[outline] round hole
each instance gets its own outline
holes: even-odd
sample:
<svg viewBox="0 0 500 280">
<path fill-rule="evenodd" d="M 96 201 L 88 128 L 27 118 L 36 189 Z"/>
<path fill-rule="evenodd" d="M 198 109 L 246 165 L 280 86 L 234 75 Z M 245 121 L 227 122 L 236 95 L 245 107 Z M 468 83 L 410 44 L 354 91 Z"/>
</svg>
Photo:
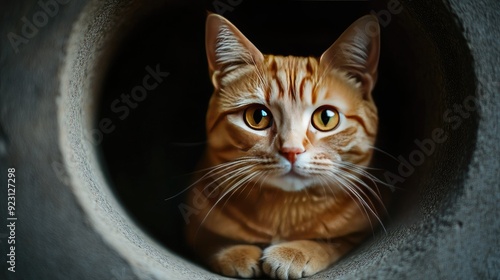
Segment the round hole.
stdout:
<svg viewBox="0 0 500 280">
<path fill-rule="evenodd" d="M 423 222 L 424 218 L 438 214 L 445 205 L 452 205 L 461 185 L 455 185 L 461 178 L 459 172 L 469 163 L 475 138 L 476 112 L 471 109 L 468 117 L 463 117 L 453 109 L 473 96 L 475 85 L 472 63 L 467 45 L 452 17 L 443 5 L 430 11 L 411 2 L 381 1 L 376 3 L 337 1 L 270 3 L 251 1 L 232 1 L 239 4 L 225 9 L 223 14 L 237 26 L 262 52 L 289 55 L 320 55 L 352 21 L 365 14 L 374 13 L 379 17 L 382 27 L 382 49 L 379 78 L 374 94 L 380 113 L 380 128 L 374 165 L 382 170 L 378 176 L 399 188 L 391 209 L 387 233 L 380 233 L 342 261 L 332 270 L 323 271 L 323 276 L 340 274 L 353 275 L 358 272 L 351 265 L 361 262 L 373 271 L 379 264 L 371 257 L 379 249 L 403 244 L 411 235 L 398 236 L 400 228 L 414 221 Z M 124 210 L 152 237 L 169 249 L 157 251 L 161 260 L 173 258 L 178 255 L 189 257 L 182 242 L 183 217 L 177 206 L 183 201 L 183 195 L 175 196 L 188 186 L 188 178 L 203 150 L 204 134 L 204 116 L 212 88 L 208 77 L 204 46 L 204 22 L 207 10 L 216 11 L 215 0 L 194 5 L 178 1 L 156 3 L 154 8 L 139 8 L 135 5 L 114 7 L 113 21 L 101 35 L 113 37 L 104 45 L 90 45 L 97 57 L 106 59 L 91 62 L 82 72 L 93 70 L 97 78 L 82 85 L 90 100 L 78 105 L 93 114 L 90 140 L 99 144 L 92 147 L 101 159 L 101 170 L 106 176 L 102 188 L 109 191 L 107 183 L 121 205 L 111 205 Z M 443 132 L 437 141 L 433 138 L 436 130 Z M 457 147 L 463 147 L 460 157 L 455 156 Z M 182 259 L 176 259 L 175 267 L 184 265 Z M 84 53 L 85 45 L 75 49 Z M 188 265 L 190 271 L 200 271 Z M 403 6 L 390 6 L 397 2 Z M 111 36 L 115 27 L 118 33 Z"/>
<path fill-rule="evenodd" d="M 408 278 L 485 279 L 498 277 L 499 250 L 491 249 L 498 241 L 500 222 L 497 218 L 500 153 L 498 74 L 499 18 L 500 2 L 496 0 L 467 1 L 463 0 L 312 1 L 209 0 L 205 1 L 164 0 L 91 0 L 75 1 L 53 0 L 34 1 L 21 0 L 2 3 L 0 74 L 0 170 L 7 195 L 6 170 L 15 167 L 16 185 L 16 207 L 15 250 L 16 272 L 6 274 L 21 279 L 219 279 L 217 275 L 194 263 L 182 248 L 182 223 L 176 208 L 182 197 L 163 201 L 183 187 L 184 176 L 172 177 L 173 170 L 191 170 L 202 148 L 194 142 L 203 141 L 203 115 L 211 87 L 207 76 L 203 38 L 205 10 L 217 10 L 235 23 L 264 53 L 318 55 L 357 17 L 372 12 L 380 17 L 382 28 L 382 54 L 379 81 L 374 95 L 380 111 L 380 130 L 374 166 L 382 169 L 376 173 L 384 180 L 393 181 L 397 189 L 390 211 L 386 233 L 380 232 L 334 266 L 310 279 L 404 279 Z M 148 66 L 155 71 L 159 63 L 159 72 L 170 72 L 163 80 L 142 80 L 148 72 Z M 121 95 L 133 92 L 137 95 L 125 118 Z M 14 256 L 7 249 L 2 253 L 7 265 Z M 0 243 L 14 230 L 0 233 Z M 198 99 L 194 102 L 187 94 L 195 92 Z M 178 135 L 170 134 L 171 130 L 182 131 Z"/>
</svg>

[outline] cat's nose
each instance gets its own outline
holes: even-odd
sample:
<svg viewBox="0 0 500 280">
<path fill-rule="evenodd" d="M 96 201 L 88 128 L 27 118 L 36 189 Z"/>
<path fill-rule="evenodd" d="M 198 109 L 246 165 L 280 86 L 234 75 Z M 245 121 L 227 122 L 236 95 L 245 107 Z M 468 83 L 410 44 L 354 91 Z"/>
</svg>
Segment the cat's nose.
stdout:
<svg viewBox="0 0 500 280">
<path fill-rule="evenodd" d="M 306 151 L 305 150 L 300 148 L 282 148 L 280 151 L 281 155 L 285 157 L 291 164 L 293 164 L 295 163 L 297 159 L 297 155 L 302 153 Z"/>
</svg>

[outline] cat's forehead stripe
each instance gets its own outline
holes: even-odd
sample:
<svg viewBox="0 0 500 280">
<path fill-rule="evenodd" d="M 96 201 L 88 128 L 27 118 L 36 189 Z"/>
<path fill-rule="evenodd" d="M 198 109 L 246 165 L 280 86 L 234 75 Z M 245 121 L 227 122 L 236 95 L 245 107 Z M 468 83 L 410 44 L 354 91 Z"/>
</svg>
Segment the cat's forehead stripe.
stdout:
<svg viewBox="0 0 500 280">
<path fill-rule="evenodd" d="M 304 92 L 306 89 L 306 83 L 311 80 L 307 77 L 303 78 L 300 82 L 299 89 L 299 97 L 302 101 L 304 97 Z"/>
<path fill-rule="evenodd" d="M 269 55 L 266 59 L 268 71 L 271 79 L 270 84 L 271 89 L 265 93 L 273 96 L 266 96 L 265 100 L 276 99 L 289 99 L 292 101 L 299 101 L 303 102 L 306 95 L 304 91 L 311 90 L 314 88 L 306 85 L 312 84 L 312 78 L 315 74 L 317 67 L 317 60 L 310 57 L 305 58 L 299 57 L 285 57 Z M 307 95 L 315 94 L 313 92 L 309 92 Z M 311 100 L 315 100 L 314 96 Z"/>
</svg>

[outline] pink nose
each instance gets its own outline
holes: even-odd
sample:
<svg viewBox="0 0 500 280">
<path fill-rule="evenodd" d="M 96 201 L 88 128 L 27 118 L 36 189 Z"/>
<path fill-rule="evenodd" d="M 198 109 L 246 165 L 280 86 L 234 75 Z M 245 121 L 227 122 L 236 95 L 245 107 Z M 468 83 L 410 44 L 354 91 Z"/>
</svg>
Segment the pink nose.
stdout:
<svg viewBox="0 0 500 280">
<path fill-rule="evenodd" d="M 303 149 L 297 148 L 282 148 L 280 152 L 291 164 L 293 164 L 295 163 L 297 159 L 297 155 L 302 153 L 305 152 Z"/>
</svg>

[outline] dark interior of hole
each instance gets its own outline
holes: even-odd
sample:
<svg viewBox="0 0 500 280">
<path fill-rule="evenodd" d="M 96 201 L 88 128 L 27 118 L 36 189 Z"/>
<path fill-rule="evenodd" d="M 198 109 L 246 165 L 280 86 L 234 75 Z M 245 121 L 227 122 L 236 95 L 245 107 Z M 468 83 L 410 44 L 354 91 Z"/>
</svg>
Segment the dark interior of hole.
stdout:
<svg viewBox="0 0 500 280">
<path fill-rule="evenodd" d="M 187 253 L 181 240 L 184 221 L 178 206 L 183 202 L 183 194 L 175 196 L 188 186 L 189 173 L 194 171 L 195 165 L 203 150 L 205 138 L 204 121 L 207 103 L 213 89 L 208 76 L 204 45 L 204 25 L 207 10 L 216 12 L 215 1 L 179 1 L 154 11 L 144 18 L 129 32 L 116 53 L 102 89 L 100 109 L 95 123 L 102 136 L 102 158 L 110 180 L 116 194 L 130 214 L 143 228 L 164 245 L 181 254 Z M 426 59 L 427 46 L 417 41 L 428 40 L 423 33 L 418 36 L 408 30 L 408 12 L 393 16 L 387 25 L 382 27 L 382 50 L 379 68 L 379 80 L 373 95 L 379 108 L 380 126 L 377 147 L 391 155 L 406 154 L 413 149 L 413 139 L 424 139 L 428 132 L 426 126 L 435 116 L 434 110 L 441 111 L 439 97 L 435 97 L 436 103 L 430 105 L 421 94 L 426 91 L 420 84 L 434 84 L 439 77 L 423 73 L 441 70 L 427 70 Z M 264 53 L 307 56 L 311 55 L 318 56 L 332 44 L 345 28 L 358 18 L 373 11 L 377 12 L 387 8 L 387 1 L 278 1 L 232 1 L 241 3 L 224 11 L 223 15 L 231 21 Z M 130 95 L 134 87 L 143 85 L 143 79 L 148 73 L 147 66 L 170 74 L 157 87 L 148 91 L 143 100 L 124 100 L 123 95 Z M 395 169 L 396 162 L 384 153 L 376 152 L 374 165 L 382 169 Z"/>
</svg>

